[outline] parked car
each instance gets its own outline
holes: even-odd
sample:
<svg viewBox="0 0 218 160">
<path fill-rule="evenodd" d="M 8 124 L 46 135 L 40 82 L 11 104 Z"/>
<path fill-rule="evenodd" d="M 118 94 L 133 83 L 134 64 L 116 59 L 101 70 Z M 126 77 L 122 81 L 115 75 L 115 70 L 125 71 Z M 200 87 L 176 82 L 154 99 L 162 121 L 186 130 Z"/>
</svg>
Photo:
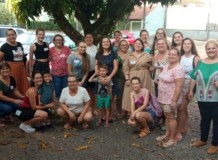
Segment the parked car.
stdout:
<svg viewBox="0 0 218 160">
<path fill-rule="evenodd" d="M 129 51 L 132 51 L 133 47 L 134 44 L 136 39 L 134 35 L 135 34 L 126 30 L 121 30 L 122 35 L 123 39 L 127 40 L 129 43 L 130 47 Z M 113 36 L 111 39 L 111 42 L 114 42 L 115 40 Z"/>
<path fill-rule="evenodd" d="M 72 50 L 70 51 L 75 51 L 76 50 L 76 46 L 75 42 L 70 39 L 67 35 L 63 35 L 64 41 L 64 45 L 67 46 Z M 54 45 L 53 41 L 49 46 L 50 48 L 54 46 Z"/>
<path fill-rule="evenodd" d="M 21 34 L 17 37 L 17 41 L 21 43 L 22 44 L 24 49 L 24 53 L 28 55 L 29 53 L 30 45 L 35 42 L 36 42 L 37 39 L 36 38 L 35 32 L 28 32 Z M 47 33 L 46 34 L 44 40 L 46 42 L 49 44 L 52 43 L 54 35 L 55 34 Z"/>
<path fill-rule="evenodd" d="M 19 35 L 26 32 L 26 29 L 22 28 L 18 26 L 4 25 L 0 25 L 0 46 L 6 42 L 6 32 L 9 28 L 13 28 L 17 34 L 18 35 Z"/>
<path fill-rule="evenodd" d="M 37 41 L 35 32 L 26 32 L 22 34 L 21 34 L 17 37 L 17 41 L 21 43 L 23 46 L 24 50 L 24 54 L 25 54 L 27 59 L 26 64 L 27 70 L 29 74 L 29 52 L 31 44 L 32 44 Z M 46 42 L 49 44 L 52 43 L 54 35 L 53 33 L 46 33 L 44 40 Z M 35 58 L 35 57 L 33 54 L 33 61 Z M 34 65 L 34 61 L 32 62 Z"/>
</svg>

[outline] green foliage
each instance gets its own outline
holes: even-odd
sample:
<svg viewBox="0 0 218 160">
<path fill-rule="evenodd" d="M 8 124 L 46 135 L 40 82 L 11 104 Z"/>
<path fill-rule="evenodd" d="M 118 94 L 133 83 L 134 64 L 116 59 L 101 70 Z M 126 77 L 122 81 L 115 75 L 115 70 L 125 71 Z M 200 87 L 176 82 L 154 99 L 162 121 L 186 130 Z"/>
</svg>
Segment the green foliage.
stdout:
<svg viewBox="0 0 218 160">
<path fill-rule="evenodd" d="M 98 41 L 102 36 L 107 35 L 112 32 L 116 25 L 118 21 L 122 19 L 132 11 L 133 11 L 135 5 L 140 6 L 143 2 L 154 3 L 161 2 L 162 5 L 172 4 L 177 0 L 8 0 L 12 6 L 12 10 L 16 15 L 19 22 L 30 22 L 30 19 L 33 19 L 41 14 L 41 11 L 46 11 L 49 15 L 53 17 L 59 26 L 61 30 L 67 34 L 70 38 L 76 42 L 80 41 L 83 37 L 80 32 L 76 30 L 74 26 L 72 26 L 67 17 L 71 17 L 73 14 L 80 23 L 83 29 L 84 33 L 93 33 L 94 39 Z"/>
<path fill-rule="evenodd" d="M 4 24 L 8 25 L 6 24 L 14 25 L 15 23 L 15 16 L 6 9 L 4 5 L 0 4 L 0 24 Z"/>
<path fill-rule="evenodd" d="M 55 31 L 61 31 L 60 27 L 56 24 L 58 23 L 50 22 L 46 22 L 34 21 L 30 21 L 32 22 L 28 23 L 28 29 L 35 29 L 42 28 L 46 30 Z"/>
</svg>

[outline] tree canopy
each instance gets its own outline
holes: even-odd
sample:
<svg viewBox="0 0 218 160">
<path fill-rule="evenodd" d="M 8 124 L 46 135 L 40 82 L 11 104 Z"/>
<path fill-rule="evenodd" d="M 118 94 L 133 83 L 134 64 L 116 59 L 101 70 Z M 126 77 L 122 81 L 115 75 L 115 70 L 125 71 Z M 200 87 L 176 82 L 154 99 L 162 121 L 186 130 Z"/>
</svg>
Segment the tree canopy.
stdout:
<svg viewBox="0 0 218 160">
<path fill-rule="evenodd" d="M 83 39 L 83 35 L 72 26 L 69 22 L 67 18 L 72 15 L 79 21 L 83 29 L 85 35 L 87 33 L 92 33 L 94 37 L 98 40 L 101 36 L 108 35 L 113 30 L 117 22 L 133 11 L 135 5 L 140 5 L 144 2 L 152 3 L 156 3 L 160 2 L 163 5 L 173 4 L 177 0 L 116 0 L 8 0 L 7 5 L 12 7 L 10 8 L 15 14 L 17 18 L 18 22 L 29 22 L 30 19 L 35 19 L 33 18 L 40 15 L 42 11 L 44 11 L 54 18 L 55 22 L 59 25 L 63 32 L 70 37 L 73 41 L 77 42 Z"/>
</svg>

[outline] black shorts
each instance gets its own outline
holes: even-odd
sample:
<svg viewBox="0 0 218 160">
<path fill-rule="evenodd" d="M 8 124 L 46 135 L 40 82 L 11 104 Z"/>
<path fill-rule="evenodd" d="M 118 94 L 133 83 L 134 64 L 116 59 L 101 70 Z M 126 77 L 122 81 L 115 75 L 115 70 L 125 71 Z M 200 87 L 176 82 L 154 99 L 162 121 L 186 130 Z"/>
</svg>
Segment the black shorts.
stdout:
<svg viewBox="0 0 218 160">
<path fill-rule="evenodd" d="M 36 110 L 32 110 L 31 108 L 23 108 L 19 109 L 21 111 L 21 114 L 17 117 L 22 121 L 26 121 L 32 119 L 34 117 Z"/>
<path fill-rule="evenodd" d="M 93 90 L 95 86 L 96 83 L 94 82 L 88 82 L 88 81 L 90 78 L 95 72 L 96 71 L 90 71 L 87 78 L 87 82 L 86 89 L 90 88 L 91 89 Z"/>
</svg>

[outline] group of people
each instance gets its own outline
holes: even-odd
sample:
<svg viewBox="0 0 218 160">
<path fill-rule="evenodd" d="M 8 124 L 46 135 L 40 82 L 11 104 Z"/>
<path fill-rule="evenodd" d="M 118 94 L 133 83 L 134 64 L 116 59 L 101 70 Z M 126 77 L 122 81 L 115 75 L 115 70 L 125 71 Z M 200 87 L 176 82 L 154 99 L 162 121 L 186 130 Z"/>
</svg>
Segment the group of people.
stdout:
<svg viewBox="0 0 218 160">
<path fill-rule="evenodd" d="M 38 123 L 51 127 L 52 125 L 49 119 L 52 110 L 55 110 L 58 115 L 66 119 L 64 129 L 70 129 L 75 121 L 82 124 L 83 129 L 87 129 L 95 114 L 99 115 L 96 126 L 101 126 L 103 122 L 105 128 L 109 127 L 111 122 L 112 124 L 116 118 L 128 117 L 128 124 L 132 126 L 136 126 L 140 128 L 139 137 L 146 137 L 150 132 L 151 128 L 159 124 L 166 127 L 165 134 L 155 138 L 165 147 L 170 147 L 182 140 L 183 133 L 187 133 L 189 128 L 187 107 L 194 95 L 196 95 L 201 117 L 200 128 L 201 137 L 191 145 L 194 147 L 199 147 L 207 144 L 211 121 L 213 121 L 213 135 L 211 145 L 207 151 L 210 154 L 216 153 L 218 149 L 218 61 L 218 45 L 216 41 L 212 40 L 208 41 L 205 46 L 205 50 L 208 58 L 200 59 L 194 41 L 190 38 L 184 38 L 182 32 L 175 32 L 172 37 L 172 42 L 168 42 L 165 30 L 160 27 L 156 32 L 152 45 L 149 41 L 149 32 L 143 28 L 140 33 L 140 37 L 136 39 L 132 50 L 129 54 L 129 43 L 124 39 L 122 39 L 122 34 L 119 30 L 114 32 L 115 39 L 113 43 L 108 37 L 104 37 L 100 40 L 98 48 L 93 43 L 93 38 L 92 34 L 85 34 L 84 41 L 78 42 L 77 49 L 74 53 L 65 45 L 63 36 L 59 34 L 55 35 L 53 41 L 55 46 L 50 48 L 48 44 L 44 41 L 45 31 L 42 29 L 36 29 L 36 36 L 37 40 L 30 48 L 28 68 L 32 83 L 30 87 L 28 81 L 22 44 L 16 41 L 16 32 L 12 29 L 8 29 L 6 33 L 7 37 L 7 42 L 1 46 L 0 53 L 0 126 L 4 126 L 3 121 L 4 117 L 8 118 L 12 112 L 22 121 L 20 129 L 28 133 L 36 132 L 32 125 Z M 162 108 L 162 116 L 154 109 L 156 106 Z"/>
</svg>

